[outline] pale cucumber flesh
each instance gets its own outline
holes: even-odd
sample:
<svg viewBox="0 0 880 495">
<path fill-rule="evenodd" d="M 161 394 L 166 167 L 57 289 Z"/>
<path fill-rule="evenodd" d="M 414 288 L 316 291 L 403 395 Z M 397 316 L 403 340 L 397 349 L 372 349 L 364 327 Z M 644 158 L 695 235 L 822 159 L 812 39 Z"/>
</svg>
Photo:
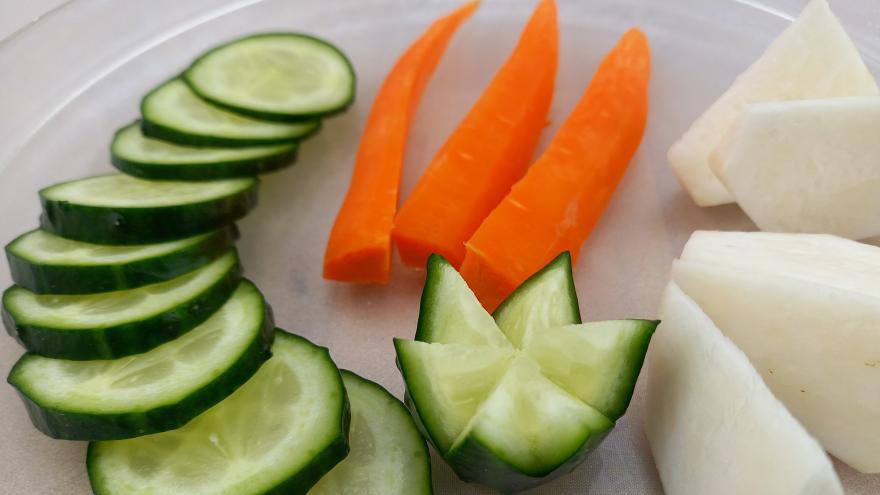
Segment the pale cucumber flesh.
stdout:
<svg viewBox="0 0 880 495">
<path fill-rule="evenodd" d="M 430 461 L 425 443 L 405 406 L 378 385 L 349 372 L 342 371 L 343 380 L 350 403 L 352 416 L 349 436 L 350 450 L 349 455 L 326 475 L 309 491 L 309 495 L 426 495 L 431 493 Z"/>
<path fill-rule="evenodd" d="M 77 295 L 39 295 L 25 289 L 14 287 L 7 291 L 4 300 L 6 310 L 13 315 L 18 323 L 56 328 L 85 329 L 105 327 L 146 318 L 163 312 L 197 296 L 222 278 L 237 265 L 237 256 L 233 250 L 208 264 L 187 274 L 168 281 L 132 289 L 97 294 Z"/>
<path fill-rule="evenodd" d="M 63 410 L 107 414 L 145 410 L 164 404 L 173 404 L 209 382 L 233 364 L 260 332 L 265 310 L 261 295 L 251 283 L 243 282 L 225 305 L 204 322 L 186 334 L 145 353 L 109 360 L 75 361 L 32 356 L 25 360 L 15 373 L 16 386 L 23 389 L 30 399 L 45 407 Z"/>
<path fill-rule="evenodd" d="M 287 152 L 298 146 L 294 143 L 263 146 L 252 146 L 236 148 L 183 146 L 143 135 L 138 122 L 118 131 L 112 145 L 112 151 L 115 156 L 124 160 L 152 165 L 207 164 L 257 159 L 277 155 Z"/>
<path fill-rule="evenodd" d="M 511 349 L 510 343 L 501 332 L 493 319 L 484 309 L 459 273 L 444 259 L 437 255 L 432 255 L 428 263 L 428 273 L 421 304 L 421 309 L 416 340 L 435 343 L 452 343 L 474 345 L 485 345 Z"/>
<path fill-rule="evenodd" d="M 498 326 L 510 342 L 517 347 L 522 347 L 525 334 L 531 329 L 540 329 L 581 323 L 581 318 L 571 270 L 571 256 L 566 252 L 559 256 L 517 288 L 499 307 L 493 315 Z"/>
<path fill-rule="evenodd" d="M 184 75 L 187 81 L 199 95 L 213 102 L 253 111 L 274 114 L 307 115 L 331 112 L 345 106 L 351 100 L 354 78 L 350 64 L 342 54 L 329 44 L 308 36 L 292 34 L 267 34 L 241 39 L 212 50 L 196 61 Z"/>
<path fill-rule="evenodd" d="M 204 101 L 193 92 L 185 82 L 179 79 L 175 79 L 164 84 L 146 97 L 142 109 L 146 117 L 153 123 L 167 126 L 179 131 L 231 138 L 252 139 L 293 139 L 311 132 L 317 124 L 313 122 L 301 123 L 282 123 L 259 120 L 228 111 Z"/>
<path fill-rule="evenodd" d="M 203 234 L 183 239 L 154 244 L 138 245 L 108 245 L 88 243 L 64 238 L 43 230 L 34 230 L 20 237 L 7 248 L 20 257 L 35 263 L 65 265 L 102 265 L 127 263 L 156 257 L 175 252 L 197 244 L 214 233 Z"/>
<path fill-rule="evenodd" d="M 333 450 L 340 441 L 344 442 L 346 421 L 345 394 L 340 375 L 326 351 L 298 337 L 278 331 L 273 349 L 273 355 L 250 380 L 229 397 L 180 429 L 127 440 L 92 443 L 89 453 L 89 473 L 93 488 L 99 495 L 174 495 L 258 495 L 283 486 L 291 493 L 305 493 L 309 486 L 290 486 L 303 471 L 328 472 L 346 453 Z"/>
<path fill-rule="evenodd" d="M 543 376 L 538 365 L 528 357 L 520 356 L 514 362 L 494 391 L 480 407 L 452 449 L 455 450 L 470 437 L 481 444 L 489 446 L 497 456 L 526 475 L 539 476 L 547 474 L 571 457 L 595 434 L 601 434 L 613 428 L 613 423 L 599 412 L 576 398 Z"/>
<path fill-rule="evenodd" d="M 395 340 L 399 361 L 411 398 L 419 409 L 423 422 L 441 451 L 446 451 L 465 427 L 478 408 L 501 378 L 514 358 L 514 351 L 486 346 L 467 346 L 459 344 L 431 344 L 414 341 Z"/>
<path fill-rule="evenodd" d="M 243 192 L 254 186 L 257 180 L 251 177 L 202 182 L 195 182 L 160 180 L 145 180 L 122 174 L 114 174 L 92 177 L 63 183 L 41 190 L 41 195 L 48 200 L 68 202 L 86 206 L 128 208 L 150 208 L 200 203 L 223 198 Z"/>
<path fill-rule="evenodd" d="M 544 375 L 562 388 L 613 420 L 623 415 L 628 405 L 641 368 L 647 346 L 657 322 L 641 320 L 617 320 L 532 330 L 527 334 L 523 352 L 539 364 Z"/>
</svg>

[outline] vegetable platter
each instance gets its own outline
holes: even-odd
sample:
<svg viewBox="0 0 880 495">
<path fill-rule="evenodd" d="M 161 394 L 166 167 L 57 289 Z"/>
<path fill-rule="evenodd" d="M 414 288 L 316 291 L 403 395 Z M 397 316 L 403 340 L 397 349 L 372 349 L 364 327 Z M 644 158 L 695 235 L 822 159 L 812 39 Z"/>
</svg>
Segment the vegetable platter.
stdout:
<svg viewBox="0 0 880 495">
<path fill-rule="evenodd" d="M 142 112 L 153 132 L 181 145 L 265 146 L 256 156 L 224 151 L 227 166 L 209 178 L 223 181 L 243 167 L 251 173 L 278 169 L 260 179 L 259 201 L 235 213 L 238 232 L 218 232 L 211 253 L 223 253 L 234 236 L 244 273 L 271 305 L 275 323 L 308 341 L 277 332 L 275 356 L 250 383 L 308 352 L 325 371 L 333 366 L 315 346 L 327 347 L 335 365 L 381 385 L 400 400 L 404 398 L 404 381 L 395 366 L 394 339 L 414 339 L 425 274 L 408 268 L 394 255 L 390 282 L 384 285 L 339 284 L 323 279 L 322 268 L 329 233 L 346 191 L 372 102 L 396 60 L 432 21 L 464 5 L 453 0 L 210 0 L 156 0 L 119 6 L 92 0 L 72 0 L 0 42 L 0 144 L 0 240 L 4 244 L 37 227 L 41 206 L 36 192 L 57 183 L 111 173 L 110 140 Z M 575 106 L 606 53 L 630 27 L 638 26 L 651 42 L 650 108 L 644 137 L 617 189 L 574 263 L 573 278 L 584 322 L 630 318 L 655 319 L 674 262 L 694 230 L 756 231 L 753 222 L 734 204 L 707 209 L 696 206 L 667 166 L 667 149 L 793 19 L 807 2 L 800 0 L 666 0 L 558 0 L 559 54 L 555 91 L 535 157 L 539 156 Z M 294 105 L 278 114 L 257 110 L 248 116 L 274 123 L 248 136 L 170 132 L 158 96 L 146 111 L 140 99 L 165 82 L 168 90 L 189 91 L 171 77 L 182 76 L 193 90 L 211 93 L 211 76 L 185 70 L 199 55 L 227 41 L 257 33 L 304 32 L 328 40 L 345 54 L 356 72 L 356 91 L 320 108 Z M 405 198 L 413 191 L 426 166 L 480 96 L 511 51 L 537 1 L 483 0 L 477 11 L 458 27 L 421 97 L 408 135 L 400 195 Z M 33 428 L 13 387 L 0 386 L 0 493 L 91 494 L 86 442 L 54 440 Z M 646 433 L 646 365 L 626 414 L 576 470 L 526 492 L 532 494 L 660 494 L 664 493 Z M 874 29 L 880 14 L 870 0 L 832 0 L 831 4 L 871 72 L 880 75 L 880 45 Z M 111 463 L 115 443 L 98 442 L 88 454 L 95 490 L 111 490 L 127 476 Z M 133 144 L 120 142 L 113 164 L 131 175 L 180 173 L 137 153 L 143 137 L 135 134 Z M 492 489 L 462 482 L 432 447 L 431 477 L 436 494 L 491 494 Z M 340 381 L 332 378 L 312 386 L 340 393 L 344 379 L 352 409 L 368 399 L 393 404 L 378 388 L 343 370 Z M 880 494 L 880 476 L 863 474 L 835 459 L 833 465 L 847 495 Z M 334 435 L 324 448 L 336 456 L 349 410 L 328 399 L 339 416 L 322 418 Z M 6 336 L 0 344 L 0 374 L 7 375 L 23 351 Z M 189 232 L 185 218 L 165 226 L 176 234 L 149 240 L 154 243 L 207 234 L 209 229 Z M 222 108 L 241 111 L 242 103 L 213 94 L 205 96 Z M 306 468 L 299 472 L 277 472 L 278 483 L 315 475 Z M 224 413 L 214 409 L 185 428 L 198 429 Z M 122 290 L 142 279 L 132 275 L 103 290 Z M 315 493 L 344 493 L 326 477 Z M 10 268 L 0 263 L 0 288 L 12 284 Z M 414 452 L 423 453 L 413 430 L 406 430 Z M 288 137 L 304 140 L 298 145 L 278 145 Z M 218 401 L 189 409 L 190 417 Z M 192 237 L 194 247 L 210 244 L 202 238 Z M 173 163 L 180 169 L 193 170 L 191 163 Z M 256 392 L 241 385 L 240 395 Z M 280 164 L 297 156 L 293 167 Z"/>
</svg>

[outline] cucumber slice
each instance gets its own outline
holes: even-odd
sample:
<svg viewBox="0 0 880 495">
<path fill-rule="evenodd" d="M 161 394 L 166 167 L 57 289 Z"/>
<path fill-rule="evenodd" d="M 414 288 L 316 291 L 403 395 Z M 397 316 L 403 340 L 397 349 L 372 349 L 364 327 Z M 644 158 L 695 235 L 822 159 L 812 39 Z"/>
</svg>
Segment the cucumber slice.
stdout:
<svg viewBox="0 0 880 495">
<path fill-rule="evenodd" d="M 348 403 L 340 374 L 325 348 L 316 346 L 304 339 L 279 330 L 276 334 L 272 356 L 252 378 L 229 397 L 179 429 L 133 439 L 91 443 L 87 455 L 88 472 L 93 490 L 97 495 L 176 495 L 209 495 L 304 494 L 325 474 L 345 457 L 348 451 L 347 435 L 349 423 Z"/>
<path fill-rule="evenodd" d="M 596 409 L 614 422 L 624 414 L 630 402 L 650 340 L 659 321 L 639 320 L 617 320 L 531 330 L 525 340 L 524 353 L 539 363 L 543 374 L 562 388 Z"/>
<path fill-rule="evenodd" d="M 355 91 L 355 76 L 351 64 L 342 52 L 327 42 L 307 35 L 295 33 L 265 33 L 242 38 L 217 47 L 198 58 L 183 74 L 183 79 L 201 97 L 211 103 L 244 115 L 267 120 L 286 121 L 311 120 L 343 111 L 353 102 Z"/>
<path fill-rule="evenodd" d="M 483 346 L 467 346 L 459 344 L 434 344 L 394 339 L 398 362 L 410 398 L 413 403 L 428 437 L 441 453 L 446 453 L 507 369 L 514 357 L 514 350 Z"/>
<path fill-rule="evenodd" d="M 499 328 L 515 346 L 521 347 L 523 337 L 530 328 L 546 328 L 581 323 L 581 316 L 571 268 L 571 255 L 567 252 L 563 252 L 539 271 L 524 282 L 498 307 L 493 315 Z"/>
<path fill-rule="evenodd" d="M 484 309 L 459 273 L 440 255 L 432 254 L 428 259 L 426 280 L 422 295 L 416 340 L 435 343 L 454 343 L 476 345 L 486 345 L 505 348 L 512 348 L 491 317 Z"/>
<path fill-rule="evenodd" d="M 43 228 L 62 237 L 93 243 L 117 245 L 143 244 L 169 241 L 211 231 L 225 226 L 242 217 L 256 205 L 258 179 L 251 177 L 207 182 L 153 181 L 136 178 L 121 174 L 90 177 L 54 185 L 40 191 L 44 213 L 41 219 Z"/>
<path fill-rule="evenodd" d="M 95 440 L 128 438 L 177 428 L 225 398 L 250 378 L 268 357 L 274 329 L 262 296 L 252 283 L 244 280 L 225 305 L 204 322 L 183 336 L 144 353 L 114 360 L 84 361 L 59 360 L 31 354 L 24 355 L 10 371 L 8 382 L 18 390 L 37 429 L 54 438 L 77 440 Z"/>
<path fill-rule="evenodd" d="M 428 495 L 432 494 L 430 460 L 426 445 L 405 406 L 379 385 L 343 370 L 342 376 L 351 407 L 351 423 L 349 437 L 351 451 L 348 456 L 319 481 L 308 493 L 312 495 Z"/>
<path fill-rule="evenodd" d="M 151 137 L 186 146 L 222 146 L 233 147 L 284 144 L 301 140 L 317 132 L 320 126 L 320 121 L 308 121 L 300 123 L 284 123 L 270 122 L 249 118 L 223 109 L 207 102 L 196 95 L 183 80 L 175 78 L 159 86 L 144 97 L 141 104 L 142 121 L 141 127 L 144 134 Z"/>
<path fill-rule="evenodd" d="M 594 409 L 571 395 L 543 376 L 537 364 L 527 357 L 519 357 L 483 405 L 445 458 L 463 480 L 481 483 L 495 488 L 505 493 L 527 489 L 571 471 L 608 434 L 614 423 Z"/>
<path fill-rule="evenodd" d="M 144 352 L 183 334 L 202 322 L 225 303 L 240 281 L 238 256 L 233 249 L 206 266 L 168 281 L 128 290 L 85 295 L 38 295 L 24 288 L 13 286 L 3 294 L 3 319 L 9 333 L 30 351 L 48 357 L 79 360 L 98 359 L 111 359 Z"/>
<path fill-rule="evenodd" d="M 195 147 L 176 144 L 145 136 L 141 131 L 139 123 L 134 123 L 117 131 L 111 145 L 111 161 L 116 168 L 127 174 L 142 178 L 160 180 L 211 180 L 250 176 L 273 171 L 291 165 L 296 159 L 298 144 L 292 143 L 234 148 L 212 147 Z"/>
<path fill-rule="evenodd" d="M 88 243 L 66 239 L 43 230 L 35 230 L 22 235 L 6 246 L 6 253 L 13 281 L 18 285 L 37 293 L 70 294 L 83 294 L 128 289 L 169 280 L 205 265 L 229 249 L 234 243 L 238 235 L 234 225 L 216 231 L 179 240 L 155 244 L 127 246 L 112 246 Z"/>
</svg>

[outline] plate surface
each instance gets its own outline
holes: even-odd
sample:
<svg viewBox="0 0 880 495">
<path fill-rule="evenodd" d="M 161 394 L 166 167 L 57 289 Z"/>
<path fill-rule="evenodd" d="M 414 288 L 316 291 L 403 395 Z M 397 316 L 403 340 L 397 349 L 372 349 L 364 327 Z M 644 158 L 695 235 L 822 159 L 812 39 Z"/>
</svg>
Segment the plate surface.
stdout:
<svg viewBox="0 0 880 495">
<path fill-rule="evenodd" d="M 395 263 L 393 281 L 386 287 L 358 287 L 325 282 L 321 277 L 322 254 L 328 233 L 346 187 L 358 138 L 377 87 L 401 51 L 436 17 L 459 3 L 445 0 L 185 0 L 159 0 L 118 4 L 96 0 L 74 0 L 0 44 L 0 210 L 0 240 L 4 243 L 37 225 L 39 206 L 36 190 L 58 181 L 110 170 L 108 148 L 112 131 L 136 118 L 140 95 L 183 68 L 203 49 L 239 35 L 265 30 L 298 30 L 317 34 L 339 45 L 351 57 L 359 77 L 357 104 L 346 114 L 327 121 L 321 134 L 305 143 L 297 166 L 263 178 L 260 206 L 242 224 L 241 253 L 247 275 L 259 285 L 273 305 L 278 324 L 330 348 L 338 364 L 377 381 L 401 397 L 403 384 L 396 370 L 391 338 L 413 336 L 423 275 Z M 561 60 L 546 142 L 586 86 L 601 57 L 629 25 L 641 26 L 651 39 L 654 56 L 650 123 L 642 147 L 599 225 L 585 245 L 575 273 L 585 320 L 653 316 L 672 261 L 694 229 L 755 229 L 737 206 L 698 209 L 680 188 L 665 161 L 665 150 L 703 108 L 715 99 L 803 6 L 804 0 L 749 1 L 745 0 L 560 0 Z M 487 0 L 457 35 L 426 92 L 411 135 L 404 178 L 404 195 L 511 49 L 535 1 Z M 32 428 L 11 386 L 0 386 L 0 493 L 90 494 L 84 463 L 85 443 L 52 441 Z M 640 387 L 629 411 L 603 445 L 574 473 L 528 493 L 543 494 L 662 494 L 641 424 L 644 413 Z M 832 2 L 875 74 L 880 74 L 879 2 L 838 0 Z M 446 466 L 434 458 L 434 480 L 437 494 L 483 494 L 488 490 L 459 482 Z M 838 462 L 834 463 L 850 495 L 880 493 L 880 476 L 862 476 Z M 0 340 L 0 372 L 4 377 L 22 351 L 11 338 Z M 0 285 L 9 284 L 8 268 L 0 262 Z"/>
</svg>

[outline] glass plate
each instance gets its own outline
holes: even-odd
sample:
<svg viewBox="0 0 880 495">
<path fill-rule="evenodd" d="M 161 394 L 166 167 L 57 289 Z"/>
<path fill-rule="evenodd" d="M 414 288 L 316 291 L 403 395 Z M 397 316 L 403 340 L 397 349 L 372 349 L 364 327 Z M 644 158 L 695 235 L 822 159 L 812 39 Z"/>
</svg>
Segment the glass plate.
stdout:
<svg viewBox="0 0 880 495">
<path fill-rule="evenodd" d="M 328 120 L 321 134 L 305 144 L 296 167 L 264 177 L 259 208 L 242 223 L 241 252 L 248 276 L 265 291 L 280 325 L 329 347 L 338 364 L 380 382 L 400 397 L 403 385 L 395 368 L 391 338 L 413 336 L 423 275 L 396 265 L 392 283 L 384 287 L 358 287 L 325 282 L 321 277 L 322 256 L 329 229 L 348 183 L 354 151 L 375 90 L 396 58 L 433 18 L 460 3 L 440 0 L 159 0 L 123 3 L 94 0 L 72 0 L 0 44 L 0 242 L 38 225 L 38 189 L 61 180 L 110 171 L 108 146 L 113 130 L 136 118 L 140 95 L 183 68 L 198 52 L 225 40 L 256 31 L 293 30 L 315 33 L 338 44 L 352 59 L 359 77 L 357 103 L 347 114 Z M 628 26 L 641 26 L 651 38 L 654 56 L 650 123 L 642 147 L 598 227 L 586 243 L 575 273 L 586 320 L 653 316 L 672 261 L 694 229 L 754 229 L 736 205 L 700 210 L 680 188 L 665 161 L 665 150 L 684 129 L 783 28 L 806 1 L 688 0 L 560 0 L 561 61 L 548 138 L 585 88 L 599 60 Z M 408 192 L 426 163 L 481 91 L 512 46 L 535 1 L 488 0 L 456 36 L 424 96 L 409 143 L 403 194 Z M 0 387 L 0 481 L 3 493 L 90 493 L 84 461 L 85 443 L 51 441 L 32 428 L 11 386 Z M 530 492 L 537 494 L 660 494 L 661 490 L 642 429 L 643 407 L 640 388 L 630 410 L 607 440 L 576 472 Z M 838 0 L 833 4 L 874 71 L 878 73 L 880 2 Z M 437 494 L 491 493 L 485 489 L 459 482 L 444 464 L 434 459 L 434 479 Z M 880 476 L 862 476 L 836 462 L 849 494 L 880 493 Z M 0 346 L 0 373 L 5 375 L 22 350 L 6 337 Z M 0 283 L 10 281 L 5 264 L 0 264 Z"/>
</svg>

